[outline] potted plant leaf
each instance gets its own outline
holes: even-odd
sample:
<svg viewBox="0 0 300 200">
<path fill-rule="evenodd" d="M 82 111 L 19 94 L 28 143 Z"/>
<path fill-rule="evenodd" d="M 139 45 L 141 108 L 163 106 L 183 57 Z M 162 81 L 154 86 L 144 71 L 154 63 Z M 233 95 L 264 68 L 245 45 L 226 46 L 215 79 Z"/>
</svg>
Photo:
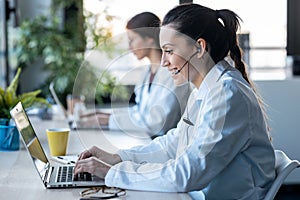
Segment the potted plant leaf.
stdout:
<svg viewBox="0 0 300 200">
<path fill-rule="evenodd" d="M 15 126 L 11 122 L 11 118 L 10 111 L 20 100 L 26 110 L 34 105 L 38 106 L 43 105 L 49 106 L 48 102 L 44 98 L 38 97 L 40 90 L 36 90 L 34 91 L 21 94 L 17 95 L 17 90 L 19 77 L 21 72 L 21 68 L 18 68 L 17 72 L 10 84 L 6 89 L 0 87 L 0 150 L 19 150 L 19 134 Z"/>
</svg>

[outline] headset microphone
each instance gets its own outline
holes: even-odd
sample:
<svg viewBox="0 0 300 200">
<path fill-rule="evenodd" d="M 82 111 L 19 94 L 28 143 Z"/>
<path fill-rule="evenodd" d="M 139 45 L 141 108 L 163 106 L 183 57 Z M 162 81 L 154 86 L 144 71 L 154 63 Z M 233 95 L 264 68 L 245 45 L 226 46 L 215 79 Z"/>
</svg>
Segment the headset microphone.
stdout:
<svg viewBox="0 0 300 200">
<path fill-rule="evenodd" d="M 186 110 L 186 117 L 183 117 L 183 121 L 187 124 L 191 126 L 194 126 L 194 123 L 190 120 L 189 115 L 189 109 L 187 104 L 186 107 L 187 105 Z M 201 52 L 201 48 L 197 48 L 197 52 L 196 52 L 192 55 L 191 56 L 184 64 L 180 69 L 175 72 L 175 74 L 178 74 L 183 68 L 190 60 L 192 57 L 196 55 L 196 54 Z M 189 83 L 189 70 L 188 71 L 188 83 Z M 188 85 L 188 90 L 189 92 L 190 88 L 189 84 Z"/>
<path fill-rule="evenodd" d="M 196 52 L 192 54 L 188 60 L 182 65 L 180 69 L 176 70 L 174 74 L 176 75 L 180 73 L 180 72 L 185 66 L 196 54 L 201 52 L 201 48 L 199 47 L 198 47 Z M 186 112 L 187 116 L 183 118 L 183 121 L 187 124 L 191 126 L 194 126 L 194 123 L 190 121 L 192 120 L 189 119 L 189 113 L 188 106 L 187 104 Z M 188 71 L 188 83 L 189 81 L 189 69 Z M 189 83 L 188 85 L 188 90 L 190 90 Z"/>
<path fill-rule="evenodd" d="M 194 123 L 190 120 L 189 115 L 189 110 L 188 106 L 190 105 L 186 105 L 186 117 L 183 117 L 183 121 L 187 124 L 191 126 L 194 126 Z M 188 71 L 188 84 L 187 82 L 188 89 L 188 93 L 190 93 L 189 77 L 189 69 Z"/>
<path fill-rule="evenodd" d="M 174 72 L 175 75 L 179 74 L 184 67 L 189 61 L 190 59 L 186 61 L 182 66 L 182 67 Z"/>
<path fill-rule="evenodd" d="M 176 75 L 180 73 L 181 71 L 186 65 L 196 54 L 201 52 L 201 48 L 198 47 L 196 52 L 192 54 L 188 60 L 182 65 L 180 69 L 177 70 L 173 73 Z"/>
</svg>

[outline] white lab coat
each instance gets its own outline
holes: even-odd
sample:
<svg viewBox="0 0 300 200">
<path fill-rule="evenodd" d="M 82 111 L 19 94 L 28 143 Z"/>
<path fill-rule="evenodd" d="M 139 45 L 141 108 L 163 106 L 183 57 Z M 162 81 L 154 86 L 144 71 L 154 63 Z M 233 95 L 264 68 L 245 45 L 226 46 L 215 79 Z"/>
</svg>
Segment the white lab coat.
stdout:
<svg viewBox="0 0 300 200">
<path fill-rule="evenodd" d="M 249 85 L 242 77 L 239 71 L 232 67 L 225 61 L 221 61 L 212 68 L 205 78 L 198 90 L 193 91 L 188 102 L 189 108 L 189 119 L 196 125 L 190 126 L 181 120 L 176 128 L 171 130 L 165 135 L 154 140 L 148 145 L 135 147 L 128 150 L 120 150 L 118 153 L 124 161 L 111 168 L 105 178 L 105 183 L 109 186 L 114 186 L 128 189 L 169 192 L 182 192 L 199 191 L 204 194 L 206 199 L 233 199 L 254 200 L 263 199 L 275 176 L 274 166 L 275 162 L 274 150 L 267 133 L 267 128 L 256 97 Z"/>
<path fill-rule="evenodd" d="M 189 95 L 192 89 L 189 89 L 189 84 L 187 83 L 180 86 L 175 86 L 170 74 L 166 68 L 160 67 L 154 77 L 150 90 L 149 89 L 150 66 L 144 76 L 142 83 L 137 85 L 134 90 L 136 95 L 136 105 L 123 109 L 113 109 L 112 114 L 109 120 L 109 128 L 112 130 L 121 130 L 125 131 L 127 130 L 148 132 L 147 133 L 152 136 L 163 135 L 170 129 L 175 127 L 184 111 Z"/>
</svg>

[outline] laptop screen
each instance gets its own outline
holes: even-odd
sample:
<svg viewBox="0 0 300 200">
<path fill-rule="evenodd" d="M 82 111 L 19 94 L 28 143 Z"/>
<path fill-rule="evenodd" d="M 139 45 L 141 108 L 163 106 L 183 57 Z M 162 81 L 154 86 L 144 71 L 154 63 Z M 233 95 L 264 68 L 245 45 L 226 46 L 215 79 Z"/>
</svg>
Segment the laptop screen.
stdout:
<svg viewBox="0 0 300 200">
<path fill-rule="evenodd" d="M 20 101 L 10 112 L 11 115 L 14 120 L 23 140 L 24 144 L 28 151 L 42 179 L 43 179 L 49 162 L 45 154 L 33 128 L 23 107 Z"/>
</svg>

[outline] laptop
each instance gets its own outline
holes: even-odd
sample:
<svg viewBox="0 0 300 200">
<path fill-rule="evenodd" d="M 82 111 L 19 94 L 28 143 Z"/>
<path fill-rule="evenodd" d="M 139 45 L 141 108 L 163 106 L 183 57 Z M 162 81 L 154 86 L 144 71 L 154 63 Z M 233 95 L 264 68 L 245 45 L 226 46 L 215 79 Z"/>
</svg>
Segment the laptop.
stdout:
<svg viewBox="0 0 300 200">
<path fill-rule="evenodd" d="M 24 145 L 26 148 L 41 179 L 43 183 L 46 188 L 60 188 L 81 187 L 85 187 L 100 186 L 104 185 L 104 180 L 96 176 L 92 175 L 88 173 L 83 173 L 76 177 L 74 177 L 73 172 L 74 164 L 64 165 L 52 165 L 49 161 L 41 144 L 23 107 L 20 101 L 10 112 L 11 115 L 15 122 L 23 141 Z"/>
<path fill-rule="evenodd" d="M 80 119 L 78 120 L 68 117 L 68 112 L 63 105 L 59 99 L 54 88 L 54 84 L 52 81 L 49 86 L 49 88 L 50 92 L 53 97 L 55 102 L 63 112 L 65 119 L 67 119 L 69 124 L 70 128 L 74 130 L 89 130 L 89 129 L 93 130 L 97 129 L 104 130 L 109 130 L 109 126 L 107 125 L 99 125 L 97 121 L 96 120 L 96 115 L 99 114 L 111 114 L 111 109 L 92 110 L 88 111 L 85 107 L 83 103 L 81 106 L 83 110 L 81 110 L 85 113 L 83 115 L 78 117 Z M 90 117 L 89 119 L 93 121 L 93 123 L 88 122 L 88 117 Z"/>
</svg>

